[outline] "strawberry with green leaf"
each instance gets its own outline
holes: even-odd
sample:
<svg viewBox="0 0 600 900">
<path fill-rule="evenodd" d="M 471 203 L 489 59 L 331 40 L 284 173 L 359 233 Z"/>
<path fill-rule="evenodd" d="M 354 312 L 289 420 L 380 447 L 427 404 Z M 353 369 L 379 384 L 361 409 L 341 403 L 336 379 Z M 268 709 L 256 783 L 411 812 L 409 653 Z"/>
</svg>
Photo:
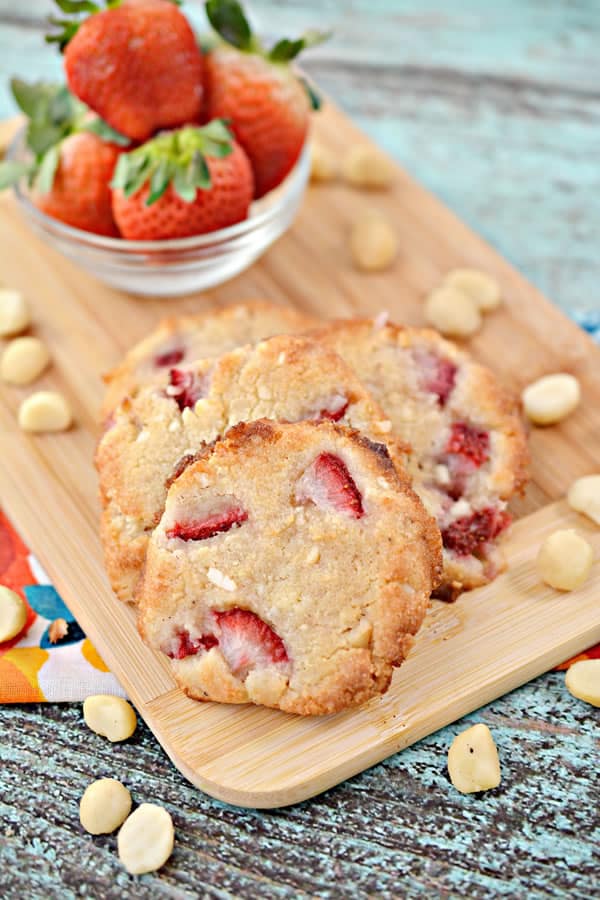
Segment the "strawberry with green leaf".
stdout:
<svg viewBox="0 0 600 900">
<path fill-rule="evenodd" d="M 230 226 L 247 218 L 254 187 L 252 171 L 248 158 L 223 121 L 216 120 L 203 127 L 188 126 L 176 131 L 162 133 L 142 146 L 120 156 L 113 178 L 113 214 L 122 236 L 131 240 L 157 240 L 179 238 L 206 233 Z"/>
<path fill-rule="evenodd" d="M 111 194 L 109 185 L 120 151 L 129 141 L 95 116 L 62 85 L 41 83 L 31 84 L 13 78 L 11 85 L 14 98 L 27 119 L 25 143 L 31 157 L 26 160 L 8 160 L 0 163 L 0 190 L 26 178 L 29 182 L 31 199 L 43 212 L 71 226 L 103 235 L 118 236 L 112 213 Z"/>
<path fill-rule="evenodd" d="M 50 20 L 60 30 L 47 38 L 57 42 L 64 51 L 64 66 L 70 90 L 119 132 L 138 142 L 146 141 L 159 129 L 176 128 L 184 124 L 200 121 L 203 95 L 203 59 L 194 34 L 186 18 L 179 10 L 177 0 L 105 0 L 105 8 L 90 0 L 54 0 L 60 8 L 72 18 Z"/>
<path fill-rule="evenodd" d="M 254 172 L 256 196 L 260 197 L 278 185 L 292 169 L 300 154 L 308 132 L 311 109 L 318 108 L 318 99 L 290 65 L 302 50 L 320 43 L 329 35 L 318 31 L 309 31 L 296 40 L 281 39 L 268 51 L 252 31 L 238 0 L 207 0 L 206 9 L 209 21 L 222 40 L 205 57 L 206 118 L 222 117 L 229 120 L 235 136 L 250 158 Z"/>
</svg>

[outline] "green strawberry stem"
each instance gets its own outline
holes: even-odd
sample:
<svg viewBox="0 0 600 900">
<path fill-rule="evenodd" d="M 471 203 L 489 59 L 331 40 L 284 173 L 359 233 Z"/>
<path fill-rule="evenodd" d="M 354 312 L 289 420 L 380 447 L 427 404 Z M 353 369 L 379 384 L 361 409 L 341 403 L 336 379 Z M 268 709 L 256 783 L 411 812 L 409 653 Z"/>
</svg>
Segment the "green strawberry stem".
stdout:
<svg viewBox="0 0 600 900">
<path fill-rule="evenodd" d="M 111 184 L 112 189 L 121 189 L 126 197 L 133 196 L 144 184 L 149 183 L 149 192 L 145 204 L 149 206 L 160 198 L 171 185 L 180 198 L 188 203 L 194 202 L 198 190 L 208 190 L 212 187 L 207 158 L 224 158 L 233 151 L 232 136 L 225 120 L 215 119 L 204 127 L 186 126 L 178 130 L 163 133 L 130 152 L 120 154 Z"/>
<path fill-rule="evenodd" d="M 26 176 L 31 187 L 34 183 L 39 193 L 48 193 L 51 189 L 60 158 L 60 148 L 63 140 L 73 134 L 84 131 L 92 132 L 105 141 L 128 147 L 130 141 L 110 127 L 107 123 L 95 115 L 91 115 L 87 107 L 73 96 L 64 85 L 40 82 L 29 83 L 14 77 L 10 83 L 15 102 L 28 119 L 25 135 L 25 143 L 33 158 L 27 161 L 7 161 L 0 163 L 0 191 L 17 183 Z"/>
<path fill-rule="evenodd" d="M 45 40 L 49 43 L 58 43 L 61 53 L 77 32 L 80 26 L 89 16 L 102 11 L 117 8 L 122 4 L 123 0 L 104 0 L 104 4 L 93 2 L 89 0 L 54 0 L 60 10 L 70 16 L 74 16 L 77 18 L 59 18 L 49 15 L 48 20 L 50 26 L 59 30 L 46 36 Z M 169 0 L 175 5 L 180 6 L 183 0 Z"/>
</svg>

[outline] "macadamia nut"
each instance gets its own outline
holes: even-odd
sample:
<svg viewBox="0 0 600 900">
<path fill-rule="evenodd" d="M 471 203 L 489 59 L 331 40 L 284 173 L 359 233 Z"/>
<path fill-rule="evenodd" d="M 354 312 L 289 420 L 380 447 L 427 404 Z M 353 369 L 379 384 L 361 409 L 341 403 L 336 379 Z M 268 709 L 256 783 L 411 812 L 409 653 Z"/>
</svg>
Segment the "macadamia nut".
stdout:
<svg viewBox="0 0 600 900">
<path fill-rule="evenodd" d="M 398 242 L 396 234 L 389 222 L 379 214 L 370 212 L 366 214 L 354 224 L 350 238 L 350 249 L 355 265 L 365 271 L 373 271 L 382 270 L 390 266 L 396 257 L 398 249 Z"/>
<path fill-rule="evenodd" d="M 487 312 L 499 307 L 501 300 L 501 294 L 499 285 L 491 276 L 479 270 L 467 268 L 459 268 L 449 272 L 444 280 L 445 285 L 461 291 L 471 297 L 482 312 Z"/>
<path fill-rule="evenodd" d="M 135 712 L 130 704 L 122 698 L 111 695 L 94 695 L 89 697 L 84 701 L 83 708 L 84 719 L 87 726 L 94 732 L 107 738 L 112 742 L 127 740 L 135 731 L 137 724 Z"/>
<path fill-rule="evenodd" d="M 4 585 L 0 585 L 0 643 L 10 640 L 18 635 L 25 626 L 27 617 L 27 607 L 20 595 Z"/>
<path fill-rule="evenodd" d="M 481 326 L 481 317 L 478 306 L 470 296 L 452 287 L 442 286 L 431 292 L 426 299 L 424 310 L 426 321 L 445 336 L 464 338 L 475 334 Z"/>
<path fill-rule="evenodd" d="M 6 348 L 0 361 L 0 375 L 5 382 L 17 385 L 26 385 L 38 378 L 50 363 L 50 356 L 44 343 L 35 337 L 21 337 L 12 341 Z"/>
<path fill-rule="evenodd" d="M 500 765 L 496 746 L 489 728 L 483 724 L 477 724 L 455 736 L 448 753 L 448 770 L 453 786 L 462 793 L 469 793 L 487 790 L 498 786 L 501 780 Z"/>
<path fill-rule="evenodd" d="M 0 336 L 11 336 L 19 333 L 25 330 L 28 326 L 30 322 L 30 315 L 28 307 L 24 298 L 18 291 L 9 289 L 0 289 Z"/>
<path fill-rule="evenodd" d="M 72 421 L 72 413 L 69 405 L 64 396 L 56 392 L 48 391 L 39 391 L 26 398 L 20 406 L 18 414 L 18 421 L 21 428 L 26 431 L 37 433 L 62 431 L 68 429 Z"/>
<path fill-rule="evenodd" d="M 311 157 L 311 180 L 317 182 L 325 182 L 334 179 L 338 173 L 338 166 L 336 156 L 326 147 L 316 140 L 312 140 L 310 149 Z"/>
<path fill-rule="evenodd" d="M 581 477 L 572 484 L 569 490 L 567 499 L 570 506 L 575 510 L 584 514 L 594 521 L 596 524 L 600 525 L 600 474 Z"/>
<path fill-rule="evenodd" d="M 583 585 L 589 574 L 593 563 L 594 555 L 591 545 L 573 529 L 556 530 L 546 538 L 542 544 L 538 553 L 537 562 L 538 572 L 543 581 L 552 587 L 565 591 L 575 590 Z"/>
<path fill-rule="evenodd" d="M 578 379 L 569 374 L 560 373 L 542 377 L 525 388 L 522 393 L 523 407 L 526 415 L 534 424 L 547 425 L 557 423 L 573 412 L 580 402 L 581 393 Z"/>
<path fill-rule="evenodd" d="M 586 702 L 596 707 L 600 707 L 600 659 L 590 659 L 588 660 L 581 660 L 571 665 L 566 674 L 565 683 L 568 690 L 573 696 Z"/>
<path fill-rule="evenodd" d="M 174 841 L 174 828 L 170 814 L 163 808 L 158 805 L 143 803 L 125 821 L 118 834 L 118 854 L 123 865 L 128 872 L 135 875 L 157 870 L 167 861 L 173 851 Z"/>
<path fill-rule="evenodd" d="M 132 801 L 130 793 L 124 785 L 116 779 L 104 778 L 95 781 L 87 787 L 80 801 L 80 820 L 83 827 L 86 831 L 94 835 L 112 833 L 125 821 L 131 810 Z"/>
<path fill-rule="evenodd" d="M 349 183 L 356 187 L 368 189 L 387 189 L 394 180 L 395 171 L 392 162 L 375 147 L 367 144 L 359 144 L 350 148 L 343 160 L 341 169 L 343 178 Z"/>
</svg>

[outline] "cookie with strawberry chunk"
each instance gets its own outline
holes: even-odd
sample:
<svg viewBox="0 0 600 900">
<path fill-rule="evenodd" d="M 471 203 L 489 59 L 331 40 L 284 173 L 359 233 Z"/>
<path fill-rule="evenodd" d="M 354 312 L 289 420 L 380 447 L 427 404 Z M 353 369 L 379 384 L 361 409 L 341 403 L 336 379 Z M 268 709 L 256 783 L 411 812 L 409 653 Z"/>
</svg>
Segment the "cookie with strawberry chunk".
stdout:
<svg viewBox="0 0 600 900">
<path fill-rule="evenodd" d="M 163 515 L 150 540 L 144 574 L 139 587 L 139 628 L 147 643 L 170 657 L 177 682 L 193 698 L 229 703 L 255 703 L 303 715 L 331 714 L 386 692 L 395 666 L 401 665 L 423 620 L 440 563 L 439 534 L 413 491 L 397 473 L 385 447 L 332 422 L 282 424 L 264 420 L 236 426 L 192 463 L 170 486 Z"/>
<path fill-rule="evenodd" d="M 401 472 L 405 455 L 405 445 L 390 437 L 391 424 L 352 371 L 333 350 L 309 338 L 283 335 L 227 353 L 215 360 L 209 359 L 169 370 L 169 383 L 144 387 L 127 399 L 113 412 L 109 426 L 100 440 L 96 456 L 103 505 L 102 536 L 107 568 L 113 588 L 122 599 L 130 599 L 142 565 L 149 534 L 160 519 L 169 485 L 201 449 L 236 424 L 264 418 L 282 421 L 319 420 L 338 421 L 358 429 L 374 441 L 386 442 Z"/>
<path fill-rule="evenodd" d="M 123 399 L 142 385 L 168 383 L 171 368 L 201 359 L 216 357 L 241 345 L 252 343 L 279 333 L 299 333 L 315 325 L 317 321 L 294 309 L 258 300 L 254 300 L 223 308 L 213 308 L 197 314 L 171 317 L 162 321 L 153 332 L 133 347 L 118 366 L 104 376 L 106 390 L 101 413 L 105 419 Z"/>
<path fill-rule="evenodd" d="M 497 541 L 511 523 L 506 502 L 526 484 L 528 455 L 526 434 L 514 400 L 488 369 L 476 363 L 469 355 L 431 330 L 407 328 L 365 320 L 335 322 L 312 334 L 331 346 L 350 364 L 390 418 L 394 433 L 413 447 L 408 466 L 414 486 L 441 529 L 444 545 L 444 582 L 437 594 L 444 599 L 454 599 L 461 591 L 487 583 L 505 566 Z"/>
</svg>

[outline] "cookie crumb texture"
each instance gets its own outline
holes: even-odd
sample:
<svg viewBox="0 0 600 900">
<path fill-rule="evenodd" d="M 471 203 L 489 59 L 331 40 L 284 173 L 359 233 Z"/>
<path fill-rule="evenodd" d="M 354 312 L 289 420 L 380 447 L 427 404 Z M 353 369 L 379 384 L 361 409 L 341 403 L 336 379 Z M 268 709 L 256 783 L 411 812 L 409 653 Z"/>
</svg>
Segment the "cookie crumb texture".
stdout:
<svg viewBox="0 0 600 900">
<path fill-rule="evenodd" d="M 492 372 L 474 362 L 468 355 L 430 329 L 403 328 L 379 319 L 335 322 L 313 333 L 316 337 L 328 343 L 348 362 L 390 419 L 393 433 L 413 448 L 407 464 L 415 489 L 441 529 L 444 546 L 444 583 L 437 593 L 442 599 L 452 600 L 462 591 L 491 581 L 505 565 L 497 542 L 511 523 L 506 501 L 525 486 L 528 455 L 525 432 L 513 398 L 501 388 Z"/>
<path fill-rule="evenodd" d="M 331 348 L 307 338 L 281 335 L 225 354 L 217 360 L 203 360 L 189 367 L 171 367 L 168 385 L 144 388 L 115 411 L 111 427 L 105 433 L 99 445 L 96 457 L 104 506 L 102 536 L 108 575 L 119 598 L 129 601 L 143 563 L 148 534 L 162 516 L 168 486 L 199 450 L 238 423 L 264 418 L 295 422 L 307 419 L 336 421 L 358 429 L 371 439 L 391 445 L 394 460 L 402 468 L 405 449 L 389 434 L 387 417 L 362 386 L 356 375 Z"/>
<path fill-rule="evenodd" d="M 139 591 L 140 630 L 150 645 L 170 657 L 178 683 L 193 698 L 232 703 L 252 702 L 300 714 L 328 714 L 364 702 L 388 689 L 393 668 L 402 662 L 423 619 L 441 562 L 439 532 L 412 490 L 396 474 L 385 447 L 330 422 L 281 424 L 264 420 L 235 427 L 176 479 L 169 490 L 165 512 L 149 543 L 146 565 Z"/>
</svg>

